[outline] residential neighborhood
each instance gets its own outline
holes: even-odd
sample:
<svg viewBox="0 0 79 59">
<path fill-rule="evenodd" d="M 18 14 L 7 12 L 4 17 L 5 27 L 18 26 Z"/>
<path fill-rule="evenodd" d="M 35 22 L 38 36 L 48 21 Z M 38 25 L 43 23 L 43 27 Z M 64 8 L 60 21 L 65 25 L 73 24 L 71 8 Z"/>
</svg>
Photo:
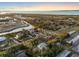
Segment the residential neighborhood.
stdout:
<svg viewBox="0 0 79 59">
<path fill-rule="evenodd" d="M 4 16 L 3 18 L 1 14 L 0 17 L 0 56 L 3 57 L 8 57 L 6 56 L 11 57 L 74 57 L 79 56 L 79 27 L 78 29 L 79 25 L 79 21 L 77 20 L 78 16 L 72 16 L 60 15 L 62 16 L 58 15 L 41 15 L 37 14 L 39 15 L 27 14 L 9 14 L 7 15 L 2 15 Z"/>
</svg>

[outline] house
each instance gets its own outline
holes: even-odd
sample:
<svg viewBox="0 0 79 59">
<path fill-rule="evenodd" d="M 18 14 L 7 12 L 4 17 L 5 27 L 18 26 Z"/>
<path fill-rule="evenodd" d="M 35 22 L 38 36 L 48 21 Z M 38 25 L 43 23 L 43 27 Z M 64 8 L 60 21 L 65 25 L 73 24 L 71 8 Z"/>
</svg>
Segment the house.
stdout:
<svg viewBox="0 0 79 59">
<path fill-rule="evenodd" d="M 61 43 L 59 42 L 56 43 L 57 46 L 61 46 Z"/>
<path fill-rule="evenodd" d="M 71 55 L 71 51 L 65 50 L 63 51 L 56 56 L 59 57 L 67 57 L 70 53 Z"/>
<path fill-rule="evenodd" d="M 74 46 L 73 45 L 73 50 L 77 52 L 79 52 L 79 44 Z"/>
<path fill-rule="evenodd" d="M 15 57 L 27 57 L 27 56 L 24 50 L 20 50 L 18 49 L 15 54 Z"/>
<path fill-rule="evenodd" d="M 21 15 L 15 15 L 14 17 L 21 19 L 26 19 L 26 17 L 24 17 Z"/>
<path fill-rule="evenodd" d="M 47 49 L 47 44 L 45 43 L 40 43 L 37 47 L 40 49 Z"/>
<path fill-rule="evenodd" d="M 17 33 L 15 37 L 15 39 L 19 39 L 19 38 L 23 37 L 24 34 L 20 33 Z"/>
<path fill-rule="evenodd" d="M 0 42 L 5 41 L 6 38 L 4 37 L 0 37 Z"/>
<path fill-rule="evenodd" d="M 48 41 L 53 39 L 53 37 L 51 36 L 47 36 L 47 39 Z"/>
<path fill-rule="evenodd" d="M 77 43 L 79 42 L 79 35 L 78 35 L 69 41 L 66 42 L 70 43 L 72 42 L 74 43 L 72 44 Z"/>
<path fill-rule="evenodd" d="M 6 37 L 0 37 L 0 48 L 1 48 L 7 45 L 7 42 Z"/>
<path fill-rule="evenodd" d="M 20 37 L 17 35 L 16 34 L 15 39 L 18 39 Z"/>
<path fill-rule="evenodd" d="M 10 24 L 15 23 L 15 22 L 13 18 L 5 17 L 4 18 L 0 18 L 0 24 Z"/>
<path fill-rule="evenodd" d="M 77 32 L 75 31 L 71 31 L 70 30 L 69 35 L 71 35 L 75 33 Z"/>
</svg>

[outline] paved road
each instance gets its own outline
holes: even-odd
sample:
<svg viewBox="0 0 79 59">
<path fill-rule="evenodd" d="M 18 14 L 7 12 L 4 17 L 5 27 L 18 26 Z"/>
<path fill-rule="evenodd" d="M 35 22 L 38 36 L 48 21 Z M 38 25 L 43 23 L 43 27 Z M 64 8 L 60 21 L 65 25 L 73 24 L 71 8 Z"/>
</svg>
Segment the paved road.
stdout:
<svg viewBox="0 0 79 59">
<path fill-rule="evenodd" d="M 28 23 L 26 25 L 28 24 L 30 26 L 18 27 L 20 28 L 16 27 L 15 29 L 4 32 L 0 33 L 0 35 L 4 35 L 17 32 L 24 30 L 22 29 L 29 30 L 33 28 L 35 27 Z"/>
</svg>

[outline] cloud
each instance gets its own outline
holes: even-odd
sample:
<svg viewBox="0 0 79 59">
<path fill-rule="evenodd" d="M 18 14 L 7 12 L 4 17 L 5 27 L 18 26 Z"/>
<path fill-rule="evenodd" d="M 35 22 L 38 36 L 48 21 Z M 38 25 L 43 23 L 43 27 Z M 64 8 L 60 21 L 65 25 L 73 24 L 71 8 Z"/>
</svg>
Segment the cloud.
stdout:
<svg viewBox="0 0 79 59">
<path fill-rule="evenodd" d="M 25 7 L 19 7 L 21 6 L 17 7 L 5 8 L 0 9 L 0 11 L 44 11 L 57 10 L 79 10 L 79 6 L 72 5 L 74 6 L 70 5 L 54 5 L 50 4 L 48 5 L 39 5 L 28 7 L 23 6 Z"/>
</svg>

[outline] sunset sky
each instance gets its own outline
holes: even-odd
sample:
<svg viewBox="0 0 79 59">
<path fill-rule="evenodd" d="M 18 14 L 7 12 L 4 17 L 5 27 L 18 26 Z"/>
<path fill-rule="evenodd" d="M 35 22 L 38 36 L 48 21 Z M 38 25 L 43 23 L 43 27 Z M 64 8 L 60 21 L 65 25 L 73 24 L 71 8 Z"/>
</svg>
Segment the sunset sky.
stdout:
<svg viewBox="0 0 79 59">
<path fill-rule="evenodd" d="M 0 2 L 0 11 L 45 11 L 58 10 L 79 10 L 79 3 L 77 2 Z"/>
</svg>

